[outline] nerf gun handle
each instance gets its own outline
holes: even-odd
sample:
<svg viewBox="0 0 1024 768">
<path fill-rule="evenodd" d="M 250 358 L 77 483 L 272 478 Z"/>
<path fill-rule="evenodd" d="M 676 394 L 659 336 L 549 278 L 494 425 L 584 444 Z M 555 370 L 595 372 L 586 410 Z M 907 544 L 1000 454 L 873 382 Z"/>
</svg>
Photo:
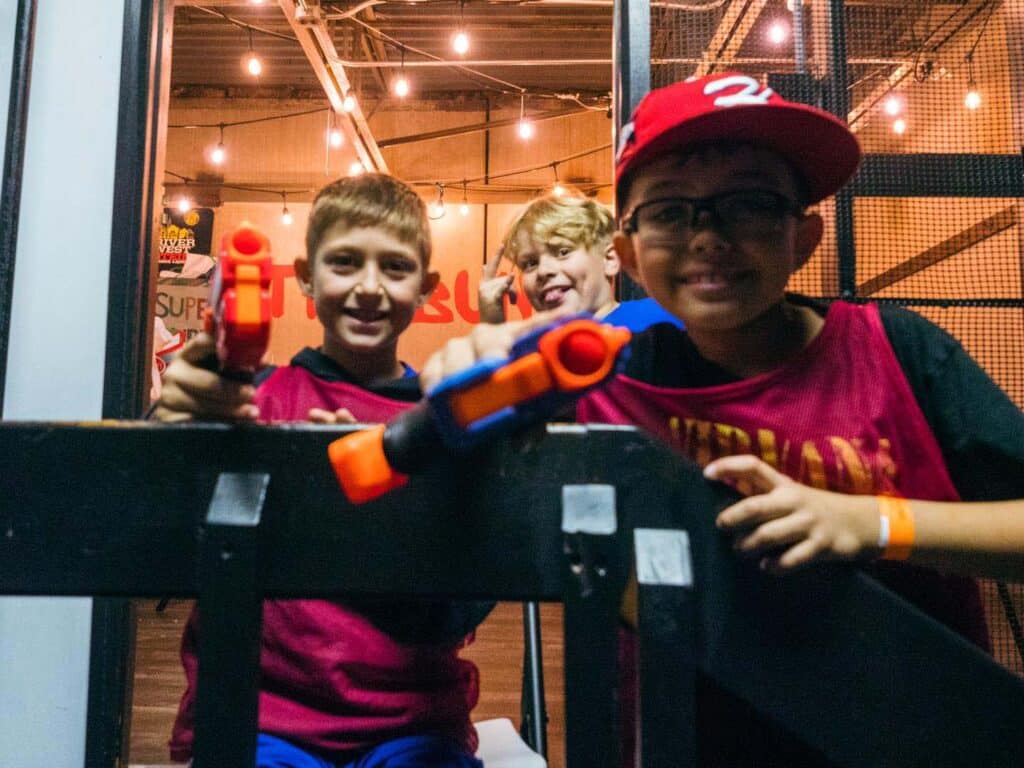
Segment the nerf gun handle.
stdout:
<svg viewBox="0 0 1024 768">
<path fill-rule="evenodd" d="M 212 285 L 210 303 L 206 310 L 204 318 L 205 329 L 216 341 L 216 361 L 211 361 L 211 366 L 227 377 L 242 380 L 251 380 L 260 365 L 269 343 L 271 314 L 270 297 L 272 266 L 269 241 L 263 233 L 248 223 L 244 223 L 224 236 Z"/>
<path fill-rule="evenodd" d="M 355 503 L 367 502 L 404 483 L 408 475 L 424 467 L 441 448 L 460 454 L 489 439 L 508 434 L 525 425 L 543 421 L 615 373 L 625 361 L 630 334 L 626 330 L 603 325 L 589 319 L 576 318 L 546 326 L 517 341 L 509 358 L 482 360 L 470 368 L 441 382 L 416 406 L 383 425 L 343 437 L 329 446 L 329 456 L 338 478 L 349 499 Z"/>
</svg>

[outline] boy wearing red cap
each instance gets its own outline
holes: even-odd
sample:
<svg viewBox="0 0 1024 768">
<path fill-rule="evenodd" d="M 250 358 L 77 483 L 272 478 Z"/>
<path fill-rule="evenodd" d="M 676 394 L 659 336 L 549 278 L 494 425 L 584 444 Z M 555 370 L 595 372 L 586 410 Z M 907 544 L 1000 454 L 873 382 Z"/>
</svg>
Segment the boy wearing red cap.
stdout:
<svg viewBox="0 0 1024 768">
<path fill-rule="evenodd" d="M 656 90 L 645 97 L 624 129 L 616 163 L 616 189 L 620 227 L 613 240 L 623 266 L 657 302 L 686 325 L 685 331 L 662 325 L 635 336 L 626 373 L 579 403 L 580 421 L 638 424 L 704 466 L 707 477 L 733 484 L 748 497 L 721 513 L 718 526 L 733 534 L 739 554 L 759 558 L 762 569 L 781 573 L 821 559 L 871 560 L 870 572 L 918 606 L 984 648 L 988 632 L 975 582 L 897 561 L 912 558 L 925 566 L 950 560 L 933 541 L 915 540 L 914 519 L 964 512 L 1024 518 L 1024 416 L 951 337 L 921 317 L 899 308 L 835 302 L 828 306 L 784 291 L 790 276 L 806 263 L 822 238 L 823 220 L 805 208 L 835 193 L 854 173 L 861 157 L 856 139 L 844 124 L 826 112 L 787 101 L 754 79 L 740 74 L 717 74 Z M 826 764 L 718 692 L 706 691 L 698 708 L 702 764 L 735 766 L 809 766 Z M 425 367 L 425 387 L 465 363 L 444 349 Z M 492 328 L 479 328 L 470 346 L 480 355 L 500 353 L 507 340 Z M 1006 502 L 965 505 L 959 500 Z"/>
</svg>

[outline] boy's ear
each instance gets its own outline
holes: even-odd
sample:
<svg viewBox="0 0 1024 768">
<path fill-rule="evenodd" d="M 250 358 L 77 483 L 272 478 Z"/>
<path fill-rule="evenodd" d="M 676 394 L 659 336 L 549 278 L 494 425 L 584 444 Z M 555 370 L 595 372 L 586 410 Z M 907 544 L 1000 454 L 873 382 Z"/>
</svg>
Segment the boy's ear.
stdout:
<svg viewBox="0 0 1024 768">
<path fill-rule="evenodd" d="M 636 256 L 632 241 L 630 237 L 620 230 L 613 235 L 612 242 L 612 247 L 617 255 L 621 268 L 636 282 L 640 283 L 636 261 Z"/>
<path fill-rule="evenodd" d="M 604 249 L 603 256 L 603 271 L 606 278 L 612 279 L 619 274 L 622 265 L 614 246 L 613 242 L 609 242 Z"/>
<path fill-rule="evenodd" d="M 820 243 L 823 236 L 824 224 L 821 216 L 816 211 L 805 215 L 798 223 L 796 235 L 794 254 L 795 258 L 795 271 L 801 268 L 805 265 Z"/>
<path fill-rule="evenodd" d="M 293 263 L 295 275 L 301 291 L 307 297 L 312 298 L 313 294 L 312 285 L 312 279 L 310 265 L 308 259 L 300 256 L 295 259 Z"/>
<path fill-rule="evenodd" d="M 439 272 L 433 271 L 425 273 L 421 286 L 417 305 L 422 306 L 433 292 L 436 288 L 440 281 L 440 276 Z"/>
</svg>

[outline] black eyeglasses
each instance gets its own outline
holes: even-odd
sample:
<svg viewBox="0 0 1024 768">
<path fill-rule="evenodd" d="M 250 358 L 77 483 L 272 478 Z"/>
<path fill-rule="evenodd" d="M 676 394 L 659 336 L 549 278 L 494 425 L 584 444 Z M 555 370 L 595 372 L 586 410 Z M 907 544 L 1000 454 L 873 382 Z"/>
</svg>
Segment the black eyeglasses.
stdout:
<svg viewBox="0 0 1024 768">
<path fill-rule="evenodd" d="M 719 224 L 734 234 L 756 234 L 774 228 L 788 215 L 802 217 L 803 209 L 799 204 L 780 193 L 766 190 L 738 190 L 701 198 L 677 196 L 654 199 L 638 204 L 624 218 L 623 230 L 628 234 L 637 233 L 643 235 L 665 236 L 682 235 L 692 232 L 701 213 L 705 211 Z"/>
</svg>

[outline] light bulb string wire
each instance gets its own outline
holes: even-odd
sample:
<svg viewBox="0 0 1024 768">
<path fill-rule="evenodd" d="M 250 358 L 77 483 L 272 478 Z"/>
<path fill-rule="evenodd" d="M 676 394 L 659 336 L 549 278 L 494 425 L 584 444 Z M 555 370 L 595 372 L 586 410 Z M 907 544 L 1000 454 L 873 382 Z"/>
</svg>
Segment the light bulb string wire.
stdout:
<svg viewBox="0 0 1024 768">
<path fill-rule="evenodd" d="M 252 32 L 298 44 L 298 39 L 294 36 L 249 23 L 220 11 L 199 5 L 188 5 L 187 7 L 222 19 L 233 25 L 247 30 L 250 37 L 250 51 L 252 47 Z M 340 20 L 359 26 L 371 36 L 402 50 L 408 49 L 412 53 L 434 61 L 446 61 L 441 57 L 408 45 L 353 16 L 346 14 Z M 459 71 L 478 84 L 483 79 L 505 87 L 501 88 L 486 85 L 482 87 L 501 93 L 520 93 L 529 90 L 524 87 L 479 71 L 456 62 L 450 62 L 451 68 Z M 602 105 L 588 105 L 582 101 L 579 94 L 571 94 L 548 91 L 530 91 L 532 95 L 574 101 L 584 108 L 596 111 L 606 110 L 611 101 L 611 94 L 591 97 L 601 101 Z"/>
<path fill-rule="evenodd" d="M 558 181 L 557 166 L 572 160 L 611 149 L 611 144 L 609 143 L 551 161 L 527 167 L 519 168 L 497 174 L 492 174 L 440 181 L 434 180 L 415 180 L 407 182 L 411 187 L 432 187 L 439 190 L 439 194 L 443 196 L 443 186 L 461 185 L 463 192 L 463 203 L 467 202 L 467 192 L 506 192 L 537 191 L 545 188 L 536 184 L 491 184 L 492 180 L 507 178 L 551 167 L 555 172 Z M 197 187 L 223 189 L 284 196 L 286 194 L 312 194 L 318 190 L 311 188 L 299 188 L 287 191 L 277 188 L 238 184 L 227 182 L 194 178 L 166 169 L 165 174 L 181 182 L 187 188 L 191 184 Z M 582 185 L 587 188 L 597 190 L 612 186 L 610 182 L 593 182 Z"/>
</svg>

